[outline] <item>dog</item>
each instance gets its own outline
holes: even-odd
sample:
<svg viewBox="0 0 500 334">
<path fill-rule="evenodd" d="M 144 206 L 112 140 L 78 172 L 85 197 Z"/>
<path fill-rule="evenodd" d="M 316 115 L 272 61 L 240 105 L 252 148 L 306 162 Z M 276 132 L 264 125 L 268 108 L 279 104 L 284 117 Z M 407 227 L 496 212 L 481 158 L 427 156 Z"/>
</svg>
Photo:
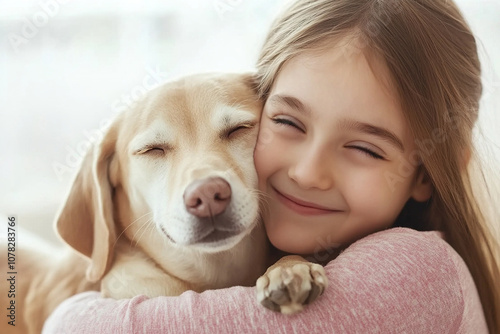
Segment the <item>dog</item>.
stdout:
<svg viewBox="0 0 500 334">
<path fill-rule="evenodd" d="M 186 290 L 202 291 L 238 285 L 253 286 L 257 280 L 257 300 L 267 308 L 286 314 L 296 313 L 323 293 L 327 283 L 323 267 L 297 256 L 284 256 L 275 263 L 284 254 L 271 252 L 259 214 L 259 196 L 256 190 L 257 178 L 253 163 L 253 152 L 257 137 L 262 102 L 257 98 L 256 81 L 252 74 L 198 74 L 168 83 L 152 91 L 134 107 L 117 116 L 99 143 L 91 148 L 85 157 L 55 224 L 57 233 L 69 247 L 64 253 L 48 252 L 36 247 L 18 248 L 16 304 L 17 321 L 15 328 L 4 321 L 0 325 L 0 333 L 40 333 L 45 320 L 60 303 L 74 294 L 90 290 L 101 291 L 102 296 L 118 299 L 144 295 L 151 297 L 179 295 Z M 1 294 L 2 305 L 8 305 L 7 294 Z M 8 291 L 3 280 L 0 291 Z"/>
<path fill-rule="evenodd" d="M 57 305 L 72 295 L 86 290 L 100 290 L 104 297 L 127 298 L 142 294 L 150 297 L 178 295 L 187 290 L 201 291 L 239 285 L 252 286 L 267 268 L 268 248 L 264 229 L 259 217 L 259 196 L 256 190 L 257 178 L 253 163 L 253 156 L 262 104 L 257 95 L 253 74 L 198 74 L 165 84 L 152 91 L 132 108 L 118 115 L 109 127 L 101 141 L 90 149 L 83 161 L 65 202 L 56 219 L 56 231 L 69 248 L 63 255 L 45 254 L 39 250 L 18 249 L 18 276 L 16 302 L 17 323 L 14 328 L 2 320 L 0 333 L 40 333 L 46 319 Z M 2 305 L 7 305 L 6 294 L 2 293 Z M 1 291 L 7 291 L 3 279 Z"/>
</svg>

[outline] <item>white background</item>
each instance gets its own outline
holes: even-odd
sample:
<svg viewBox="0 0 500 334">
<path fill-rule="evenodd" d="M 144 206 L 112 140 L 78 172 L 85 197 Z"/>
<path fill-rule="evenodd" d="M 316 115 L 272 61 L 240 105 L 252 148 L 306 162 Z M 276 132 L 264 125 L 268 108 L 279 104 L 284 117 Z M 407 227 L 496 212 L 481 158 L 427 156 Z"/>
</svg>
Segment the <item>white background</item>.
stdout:
<svg viewBox="0 0 500 334">
<path fill-rule="evenodd" d="M 0 0 L 0 219 L 6 221 L 6 215 L 16 215 L 20 225 L 50 240 L 54 240 L 52 224 L 56 211 L 63 201 L 75 172 L 78 159 L 89 143 L 97 138 L 97 131 L 123 106 L 142 95 L 144 82 L 167 80 L 191 73 L 210 71 L 251 71 L 271 21 L 288 0 L 213 0 L 157 1 L 107 0 L 96 3 L 91 1 L 45 0 L 38 1 Z M 480 121 L 481 147 L 493 168 L 499 169 L 500 136 L 498 132 L 500 125 L 500 79 L 500 0 L 457 0 L 478 39 L 483 66 L 485 93 L 482 102 Z"/>
</svg>

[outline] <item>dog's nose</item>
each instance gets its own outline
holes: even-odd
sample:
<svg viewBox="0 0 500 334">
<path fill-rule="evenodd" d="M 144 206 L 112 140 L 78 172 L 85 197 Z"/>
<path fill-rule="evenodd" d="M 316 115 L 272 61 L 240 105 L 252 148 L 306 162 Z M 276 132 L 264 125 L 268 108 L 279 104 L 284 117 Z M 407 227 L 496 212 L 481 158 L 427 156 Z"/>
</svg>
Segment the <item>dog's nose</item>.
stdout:
<svg viewBox="0 0 500 334">
<path fill-rule="evenodd" d="M 185 205 L 188 212 L 198 217 L 202 218 L 211 216 L 215 216 L 224 212 L 230 201 L 231 197 L 231 187 L 225 180 L 219 177 L 211 177 L 195 181 L 187 187 L 183 196 Z"/>
</svg>

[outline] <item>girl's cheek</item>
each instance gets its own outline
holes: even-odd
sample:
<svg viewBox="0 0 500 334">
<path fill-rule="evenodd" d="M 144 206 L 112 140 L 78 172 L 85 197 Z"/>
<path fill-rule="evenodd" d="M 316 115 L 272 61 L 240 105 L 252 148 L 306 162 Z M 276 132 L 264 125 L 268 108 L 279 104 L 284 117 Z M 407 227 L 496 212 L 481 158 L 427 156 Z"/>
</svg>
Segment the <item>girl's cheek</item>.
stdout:
<svg viewBox="0 0 500 334">
<path fill-rule="evenodd" d="M 269 131 L 265 127 L 261 127 L 254 152 L 254 162 L 257 173 L 260 179 L 265 172 L 264 172 L 267 168 L 266 164 L 269 162 L 270 148 L 270 142 L 266 138 L 266 133 Z"/>
<path fill-rule="evenodd" d="M 263 116 L 258 134 L 257 141 L 254 151 L 254 158 L 257 162 L 257 160 L 265 160 L 267 156 L 272 156 L 272 155 L 276 148 L 276 134 L 272 130 L 270 120 L 266 119 Z"/>
<path fill-rule="evenodd" d="M 387 206 L 392 200 L 383 176 L 383 170 L 363 168 L 358 168 L 350 166 L 350 168 L 343 168 L 339 170 L 339 178 L 336 185 L 342 192 L 344 197 L 353 209 L 362 211 L 375 216 Z"/>
<path fill-rule="evenodd" d="M 273 133 L 271 129 L 267 126 L 266 121 L 263 121 L 263 123 L 260 128 L 257 140 L 256 146 L 254 152 L 254 156 L 263 153 L 264 151 L 268 151 L 273 148 L 272 147 L 271 145 L 274 140 L 276 135 Z"/>
</svg>

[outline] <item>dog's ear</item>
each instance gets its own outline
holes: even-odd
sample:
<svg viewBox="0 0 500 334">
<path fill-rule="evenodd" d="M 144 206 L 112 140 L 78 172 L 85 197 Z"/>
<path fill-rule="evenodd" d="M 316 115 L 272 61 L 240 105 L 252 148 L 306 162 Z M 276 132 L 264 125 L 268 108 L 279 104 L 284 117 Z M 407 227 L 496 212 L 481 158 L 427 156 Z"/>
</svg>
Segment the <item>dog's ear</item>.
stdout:
<svg viewBox="0 0 500 334">
<path fill-rule="evenodd" d="M 95 144 L 87 153 L 77 174 L 65 203 L 56 220 L 56 228 L 58 233 L 68 245 L 91 260 L 90 265 L 87 269 L 87 279 L 94 282 L 102 278 L 107 271 L 112 259 L 113 252 L 112 248 L 116 239 L 116 235 L 113 214 L 113 190 L 110 180 L 111 176 L 109 169 L 114 154 L 117 137 L 117 125 L 115 122 L 109 129 L 100 143 Z"/>
</svg>

